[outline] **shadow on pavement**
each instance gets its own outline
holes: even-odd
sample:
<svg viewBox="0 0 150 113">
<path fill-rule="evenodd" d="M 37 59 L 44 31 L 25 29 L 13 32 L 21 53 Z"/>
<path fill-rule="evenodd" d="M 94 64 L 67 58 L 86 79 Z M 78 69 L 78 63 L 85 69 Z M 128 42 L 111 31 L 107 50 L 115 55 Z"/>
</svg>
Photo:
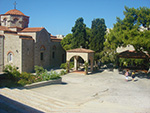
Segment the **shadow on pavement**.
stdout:
<svg viewBox="0 0 150 113">
<path fill-rule="evenodd" d="M 0 94 L 0 112 L 3 113 L 45 113 L 29 106 L 23 104 L 13 100 Z"/>
</svg>

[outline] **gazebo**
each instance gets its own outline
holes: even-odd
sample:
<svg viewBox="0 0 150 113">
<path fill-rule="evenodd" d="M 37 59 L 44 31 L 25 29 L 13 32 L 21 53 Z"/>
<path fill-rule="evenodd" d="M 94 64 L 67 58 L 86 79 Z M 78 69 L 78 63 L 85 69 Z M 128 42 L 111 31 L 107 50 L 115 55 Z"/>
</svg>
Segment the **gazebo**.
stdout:
<svg viewBox="0 0 150 113">
<path fill-rule="evenodd" d="M 77 65 L 78 67 L 78 60 L 80 56 L 84 61 L 85 63 L 86 61 L 89 65 L 89 60 L 91 65 L 90 66 L 90 70 L 92 73 L 93 69 L 93 65 L 94 55 L 94 51 L 89 49 L 85 49 L 81 47 L 82 48 L 78 48 L 70 50 L 67 51 L 67 59 L 66 59 L 69 63 L 72 57 L 73 59 L 74 57 L 74 71 L 77 71 L 78 69 Z"/>
</svg>

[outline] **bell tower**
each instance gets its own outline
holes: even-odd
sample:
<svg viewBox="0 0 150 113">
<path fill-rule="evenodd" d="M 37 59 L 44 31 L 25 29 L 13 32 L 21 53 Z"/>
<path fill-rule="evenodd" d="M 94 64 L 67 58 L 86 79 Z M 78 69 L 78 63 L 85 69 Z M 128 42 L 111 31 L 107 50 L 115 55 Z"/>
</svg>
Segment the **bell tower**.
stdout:
<svg viewBox="0 0 150 113">
<path fill-rule="evenodd" d="M 29 23 L 29 16 L 27 16 L 23 13 L 20 11 L 16 9 L 16 1 L 14 4 L 14 9 L 10 10 L 4 14 L 1 14 L 0 17 L 1 15 L 0 20 L 1 18 L 0 22 L 1 20 L 1 26 L 10 27 L 16 27 L 23 28 L 27 28 Z"/>
</svg>

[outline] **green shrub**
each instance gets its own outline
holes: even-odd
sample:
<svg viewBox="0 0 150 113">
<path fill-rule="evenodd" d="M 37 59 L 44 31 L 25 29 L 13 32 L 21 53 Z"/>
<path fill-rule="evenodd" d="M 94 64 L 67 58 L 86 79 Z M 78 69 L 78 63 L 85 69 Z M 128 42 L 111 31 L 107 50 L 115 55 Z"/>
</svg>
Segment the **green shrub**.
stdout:
<svg viewBox="0 0 150 113">
<path fill-rule="evenodd" d="M 20 74 L 20 73 L 15 66 L 7 65 L 4 67 L 4 71 L 8 78 L 9 79 L 15 80 L 15 81 L 19 80 Z"/>
<path fill-rule="evenodd" d="M 60 75 L 64 75 L 68 73 L 67 72 L 66 70 L 61 70 Z"/>
<path fill-rule="evenodd" d="M 25 79 L 22 79 L 17 82 L 17 83 L 22 86 L 27 85 L 25 84 L 30 84 L 28 83 L 30 82 Z"/>
<path fill-rule="evenodd" d="M 66 69 L 66 63 L 62 63 L 60 67 L 60 68 L 65 69 Z"/>
<path fill-rule="evenodd" d="M 66 62 L 66 63 L 62 63 L 60 67 L 60 68 L 65 69 L 67 69 L 67 63 L 70 63 L 69 64 L 69 69 L 72 69 L 74 66 L 74 62 Z"/>
<path fill-rule="evenodd" d="M 43 67 L 39 66 L 35 66 L 34 69 L 36 73 L 36 75 L 39 75 L 45 72 L 45 69 Z"/>
<path fill-rule="evenodd" d="M 60 78 L 60 74 L 55 71 L 51 70 L 49 74 L 50 74 L 50 79 L 56 79 Z"/>
</svg>

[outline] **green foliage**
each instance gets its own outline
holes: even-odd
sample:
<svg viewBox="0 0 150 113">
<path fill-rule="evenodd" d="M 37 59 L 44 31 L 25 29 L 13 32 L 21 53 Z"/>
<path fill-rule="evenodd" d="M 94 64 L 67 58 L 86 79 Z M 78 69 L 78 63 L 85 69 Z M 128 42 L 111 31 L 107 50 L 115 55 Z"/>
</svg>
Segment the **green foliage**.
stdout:
<svg viewBox="0 0 150 113">
<path fill-rule="evenodd" d="M 53 79 L 51 80 L 56 79 L 60 78 L 60 74 L 55 71 L 51 70 L 49 74 L 50 74 L 50 79 Z"/>
<path fill-rule="evenodd" d="M 101 54 L 103 56 L 102 59 L 103 62 L 109 61 L 113 61 L 113 59 L 116 59 L 116 50 L 117 48 L 122 46 L 125 47 L 128 45 L 133 45 L 136 51 L 148 51 L 146 52 L 150 53 L 150 9 L 145 7 L 141 7 L 136 9 L 135 8 L 131 8 L 125 7 L 125 11 L 124 12 L 125 17 L 122 21 L 121 19 L 117 17 L 117 21 L 114 25 L 113 29 L 110 29 L 110 32 L 105 35 L 105 39 L 106 41 L 104 43 L 105 46 L 104 49 Z M 148 30 L 140 31 L 140 30 L 142 26 L 144 28 Z"/>
<path fill-rule="evenodd" d="M 15 66 L 7 65 L 6 65 L 4 70 L 5 72 L 5 77 L 6 81 L 7 81 L 12 84 L 9 85 L 7 84 L 2 85 L 4 86 L 2 87 L 7 86 L 11 87 L 16 86 L 23 86 L 27 84 L 30 84 L 36 82 L 48 80 L 56 79 L 60 78 L 60 74 L 52 70 L 48 73 L 48 71 L 47 70 L 42 68 L 43 67 L 35 66 L 36 70 L 36 75 L 33 75 L 29 73 L 25 72 L 20 73 L 19 70 L 18 72 Z"/>
<path fill-rule="evenodd" d="M 66 65 L 67 67 L 66 63 L 62 63 L 60 67 L 62 69 L 66 69 Z"/>
<path fill-rule="evenodd" d="M 68 73 L 67 72 L 66 70 L 61 70 L 60 75 L 64 75 Z"/>
<path fill-rule="evenodd" d="M 68 65 L 67 64 L 69 63 L 69 67 L 68 68 L 71 69 L 74 67 L 74 62 L 67 62 L 66 63 L 62 63 L 60 67 L 60 68 L 64 69 L 68 69 L 67 68 Z"/>
<path fill-rule="evenodd" d="M 90 49 L 94 50 L 96 52 L 101 52 L 103 49 L 104 45 L 103 44 L 105 40 L 104 35 L 105 37 L 106 28 L 105 21 L 106 20 L 102 19 L 97 18 L 99 19 L 95 19 L 92 21 L 91 34 L 92 32 L 90 39 L 90 46 L 89 44 L 90 48 Z"/>
<path fill-rule="evenodd" d="M 88 71 L 88 66 L 89 66 L 88 62 L 85 62 L 84 65 L 85 71 Z"/>
<path fill-rule="evenodd" d="M 39 78 L 44 81 L 56 79 L 60 78 L 60 74 L 52 70 L 48 73 L 47 71 L 46 71 L 41 74 Z"/>
<path fill-rule="evenodd" d="M 4 67 L 4 71 L 6 75 L 7 75 L 9 79 L 11 79 L 15 81 L 19 79 L 20 73 L 15 66 L 7 65 Z"/>
<path fill-rule="evenodd" d="M 129 59 L 125 58 L 120 58 L 119 61 L 120 65 L 119 63 L 120 66 L 125 66 L 125 67 L 129 66 L 134 67 L 136 66 L 137 67 L 143 66 L 144 68 L 148 68 L 148 65 L 144 62 L 147 62 L 143 59 L 139 59 L 127 58 Z"/>
<path fill-rule="evenodd" d="M 81 45 L 83 48 L 87 48 L 86 45 L 87 47 L 86 42 L 86 25 L 82 22 L 84 21 L 82 17 L 80 18 L 78 18 L 75 23 L 74 27 L 72 27 L 72 29 L 73 35 L 71 44 L 72 48 L 79 48 Z"/>
<path fill-rule="evenodd" d="M 72 34 L 68 34 L 67 36 L 66 34 L 66 38 L 65 36 L 61 42 L 61 44 L 65 51 L 66 50 L 70 50 L 71 48 L 71 42 L 73 35 Z"/>
<path fill-rule="evenodd" d="M 45 72 L 45 69 L 43 67 L 39 66 L 35 66 L 34 71 L 35 69 L 36 75 L 39 75 Z"/>
</svg>

